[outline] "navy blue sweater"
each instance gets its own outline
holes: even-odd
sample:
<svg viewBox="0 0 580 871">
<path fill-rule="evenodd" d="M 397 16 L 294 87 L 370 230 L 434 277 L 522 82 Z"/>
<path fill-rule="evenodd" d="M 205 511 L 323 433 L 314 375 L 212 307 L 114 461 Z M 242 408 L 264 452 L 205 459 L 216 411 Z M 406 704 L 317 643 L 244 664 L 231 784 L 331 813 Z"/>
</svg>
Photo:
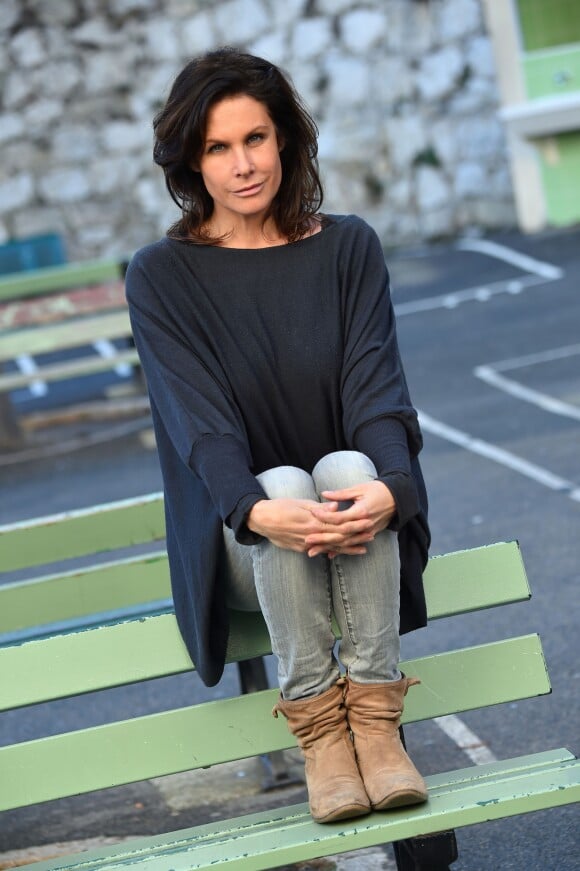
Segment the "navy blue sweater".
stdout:
<svg viewBox="0 0 580 871">
<path fill-rule="evenodd" d="M 393 526 L 399 533 L 402 566 L 401 631 L 425 624 L 425 607 L 421 579 L 429 542 L 424 485 L 416 457 L 422 445 L 416 414 L 411 405 L 398 350 L 386 268 L 381 246 L 375 232 L 357 216 L 329 216 L 318 234 L 288 245 L 256 249 L 237 249 L 199 245 L 166 238 L 139 251 L 132 260 L 125 280 L 134 336 L 148 385 L 165 492 L 168 552 L 177 620 L 190 654 L 203 680 L 212 686 L 223 672 L 228 626 L 221 571 L 223 522 L 231 526 L 242 545 L 260 540 L 245 524 L 249 509 L 265 495 L 255 476 L 266 469 L 291 464 L 310 471 L 321 457 L 335 450 L 356 449 L 370 457 L 398 504 Z"/>
</svg>

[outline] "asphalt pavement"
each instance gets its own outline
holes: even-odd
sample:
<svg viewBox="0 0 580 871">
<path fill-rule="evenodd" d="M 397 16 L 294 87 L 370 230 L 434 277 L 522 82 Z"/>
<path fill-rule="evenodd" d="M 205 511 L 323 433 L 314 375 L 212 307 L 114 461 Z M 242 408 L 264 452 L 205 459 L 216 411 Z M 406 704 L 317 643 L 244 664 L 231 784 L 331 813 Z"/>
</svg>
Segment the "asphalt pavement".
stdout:
<svg viewBox="0 0 580 871">
<path fill-rule="evenodd" d="M 579 664 L 580 475 L 580 229 L 525 236 L 512 232 L 488 238 L 471 237 L 439 245 L 387 252 L 401 348 L 413 400 L 420 414 L 425 440 L 422 463 L 430 498 L 433 554 L 514 538 L 520 541 L 533 595 L 531 602 L 439 621 L 404 639 L 404 658 L 430 651 L 488 641 L 514 633 L 540 632 L 553 685 L 551 696 L 462 714 L 460 718 L 481 746 L 498 758 L 564 746 L 577 753 L 580 748 Z M 301 785 L 264 793 L 261 762 L 254 760 L 237 766 L 136 785 L 5 814 L 0 821 L 0 853 L 42 847 L 56 851 L 55 842 L 155 833 L 304 797 Z M 70 431 L 55 437 L 52 451 L 0 458 L 0 524 L 160 490 L 161 479 L 147 418 L 128 428 L 106 423 L 94 429 L 99 439 L 83 447 Z M 458 830 L 458 871 L 482 871 L 499 868 L 533 871 L 570 871 L 580 868 L 579 813 L 574 806 Z M 221 684 L 209 691 L 194 674 L 96 695 L 89 713 L 80 710 L 74 699 L 0 716 L 0 744 L 118 718 L 238 693 L 237 670 L 229 666 Z M 431 721 L 408 727 L 407 738 L 412 756 L 424 774 L 470 765 L 469 751 Z M 393 868 L 390 848 L 341 859 L 337 868 Z M 21 396 L 22 408 L 34 405 Z M 289 763 L 300 772 L 294 756 Z"/>
</svg>

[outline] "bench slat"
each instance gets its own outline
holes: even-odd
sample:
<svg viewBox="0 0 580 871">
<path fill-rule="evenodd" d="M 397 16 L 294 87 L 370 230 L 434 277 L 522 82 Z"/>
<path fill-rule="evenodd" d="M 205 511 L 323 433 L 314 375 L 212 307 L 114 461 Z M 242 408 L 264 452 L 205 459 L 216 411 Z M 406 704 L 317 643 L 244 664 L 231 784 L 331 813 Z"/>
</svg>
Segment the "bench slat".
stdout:
<svg viewBox="0 0 580 871">
<path fill-rule="evenodd" d="M 226 864 L 242 871 L 262 871 L 296 862 L 413 837 L 419 831 L 426 834 L 453 827 L 459 827 L 566 804 L 580 799 L 580 765 L 563 750 L 467 770 L 447 773 L 442 783 L 440 776 L 426 778 L 429 791 L 429 803 L 415 807 L 374 814 L 355 820 L 320 826 L 312 821 L 306 804 L 299 804 L 277 810 L 255 814 L 165 835 L 132 840 L 128 843 L 27 866 L 36 871 L 94 871 L 106 867 L 107 871 L 120 871 L 136 863 L 148 871 L 190 871 Z"/>
<path fill-rule="evenodd" d="M 117 351 L 114 355 L 105 358 L 99 354 L 76 358 L 63 363 L 42 366 L 32 373 L 17 372 L 0 374 L 0 391 L 7 392 L 25 387 L 37 380 L 48 382 L 56 381 L 93 374 L 109 370 L 123 364 L 135 365 L 139 363 L 139 357 L 136 349 L 132 348 Z"/>
<path fill-rule="evenodd" d="M 0 334 L 0 360 L 10 360 L 24 352 L 31 355 L 42 354 L 85 345 L 102 338 L 114 339 L 132 335 L 128 310 L 122 310 L 117 312 L 102 314 L 39 328 L 30 328 L 12 331 Z"/>
<path fill-rule="evenodd" d="M 81 570 L 45 576 L 29 581 L 22 581 L 0 586 L 0 634 L 12 632 L 31 627 L 61 622 L 166 599 L 171 595 L 167 554 L 161 551 L 147 556 L 115 561 Z M 528 599 L 530 594 L 522 559 L 517 542 L 507 542 L 432 558 L 425 573 L 425 581 L 428 615 L 432 619 Z M 0 552 L 3 543 L 0 530 Z M 144 574 L 140 583 L 139 571 Z"/>
<path fill-rule="evenodd" d="M 86 630 L 54 635 L 44 639 L 29 641 L 0 648 L 0 710 L 21 706 L 180 673 L 192 670 L 192 665 L 177 626 L 175 616 L 170 613 L 136 619 Z M 261 613 L 233 612 L 227 659 L 231 662 L 271 653 L 269 637 Z"/>
<path fill-rule="evenodd" d="M 293 862 L 412 837 L 420 830 L 423 834 L 571 803 L 580 799 L 580 765 L 568 751 L 561 749 L 426 777 L 429 799 L 428 804 L 370 815 L 361 819 L 320 826 L 313 822 L 305 802 L 167 834 L 132 840 L 127 843 L 33 864 L 36 871 L 54 871 L 60 869 L 93 871 L 105 857 L 108 871 L 139 862 L 139 866 L 160 871 L 214 867 L 218 863 L 232 863 L 235 868 L 266 869 Z"/>
<path fill-rule="evenodd" d="M 80 618 L 90 617 L 119 609 L 127 609 L 172 598 L 167 557 L 165 550 L 106 563 L 85 569 L 46 576 L 38 579 L 7 584 L 0 587 L 0 635 Z"/>
<path fill-rule="evenodd" d="M 48 267 L 39 268 L 31 271 L 6 275 L 0 278 L 0 300 L 6 300 L 22 298 L 75 287 L 86 284 L 101 283 L 120 278 L 120 263 L 115 260 L 95 260 L 76 263 L 70 263 Z"/>
<path fill-rule="evenodd" d="M 103 553 L 138 544 L 165 539 L 164 505 L 161 492 L 145 496 L 39 518 L 32 521 L 26 521 L 0 526 L 0 565 L 3 573 L 97 553 Z"/>
<path fill-rule="evenodd" d="M 215 701 L 0 748 L 0 810 L 248 757 L 295 746 L 283 718 L 274 719 L 270 712 L 279 694 L 276 689 L 230 699 Z M 403 721 L 411 722 L 548 693 L 550 688 L 540 641 L 535 634 L 409 661 L 400 665 L 406 673 L 420 677 L 422 683 L 407 696 Z M 45 681 L 50 681 L 50 668 L 43 675 Z M 8 785 L 3 795 L 2 784 Z"/>
</svg>

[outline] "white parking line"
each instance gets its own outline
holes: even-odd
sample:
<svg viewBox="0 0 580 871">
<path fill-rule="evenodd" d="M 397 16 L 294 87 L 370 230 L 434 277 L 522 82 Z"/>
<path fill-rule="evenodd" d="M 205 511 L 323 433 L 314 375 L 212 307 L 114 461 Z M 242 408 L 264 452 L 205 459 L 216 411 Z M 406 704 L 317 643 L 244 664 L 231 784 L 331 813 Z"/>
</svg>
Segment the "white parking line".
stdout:
<svg viewBox="0 0 580 871">
<path fill-rule="evenodd" d="M 491 460 L 531 479 L 552 490 L 562 492 L 575 501 L 580 502 L 580 486 L 553 473 L 491 443 L 473 437 L 462 431 L 436 420 L 423 412 L 419 411 L 419 421 L 422 429 L 459 446 L 471 452 Z"/>
<path fill-rule="evenodd" d="M 435 724 L 471 759 L 474 764 L 483 764 L 497 761 L 497 758 L 483 741 L 458 717 L 454 715 L 450 715 L 434 718 Z"/>
<path fill-rule="evenodd" d="M 501 372 L 566 358 L 580 354 L 580 345 L 571 345 L 510 359 L 479 366 L 473 370 L 475 376 L 489 385 L 513 396 L 518 399 L 531 403 L 547 412 L 571 418 L 575 420 L 580 420 L 580 408 L 571 404 L 555 398 L 499 374 Z"/>
<path fill-rule="evenodd" d="M 397 318 L 402 316 L 440 309 L 453 309 L 462 303 L 471 301 L 486 302 L 493 297 L 505 293 L 516 295 L 529 288 L 547 283 L 547 278 L 527 274 L 516 280 L 503 280 L 479 286 L 434 297 L 423 298 L 405 303 L 396 304 L 394 308 Z"/>
<path fill-rule="evenodd" d="M 465 239 L 458 240 L 455 247 L 459 250 L 470 251 L 484 254 L 511 264 L 521 269 L 525 272 L 534 274 L 549 280 L 557 280 L 563 276 L 564 272 L 561 268 L 549 263 L 538 260 L 508 247 L 488 240 L 478 239 Z"/>
<path fill-rule="evenodd" d="M 22 373 L 28 375 L 32 375 L 38 371 L 38 367 L 32 356 L 28 355 L 19 355 L 14 361 Z M 38 379 L 31 382 L 28 387 L 32 395 L 36 397 L 41 397 L 46 395 L 48 391 L 48 387 L 45 381 Z"/>
<path fill-rule="evenodd" d="M 92 343 L 94 348 L 104 359 L 110 359 L 116 356 L 117 350 L 113 343 L 107 339 L 100 339 Z M 132 371 L 131 365 L 126 363 L 120 363 L 114 367 L 114 371 L 121 377 L 127 377 L 131 375 Z"/>
</svg>

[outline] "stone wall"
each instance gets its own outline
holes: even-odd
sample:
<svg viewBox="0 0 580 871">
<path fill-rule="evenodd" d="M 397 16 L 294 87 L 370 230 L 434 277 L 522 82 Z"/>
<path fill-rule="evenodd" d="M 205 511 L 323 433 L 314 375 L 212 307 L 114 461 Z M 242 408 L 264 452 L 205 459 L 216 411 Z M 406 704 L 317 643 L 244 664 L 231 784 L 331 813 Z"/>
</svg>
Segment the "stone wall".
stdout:
<svg viewBox="0 0 580 871">
<path fill-rule="evenodd" d="M 320 128 L 320 161 L 326 189 L 325 209 L 331 212 L 358 212 L 372 222 L 388 245 L 444 236 L 474 228 L 493 228 L 514 224 L 515 216 L 504 134 L 496 115 L 498 100 L 490 41 L 486 33 L 479 0 L 141 0 L 3 0 L 0 21 L 0 80 L 3 84 L 0 111 L 0 241 L 48 231 L 63 233 L 71 259 L 126 254 L 162 234 L 176 215 L 151 156 L 151 119 L 163 101 L 175 73 L 191 55 L 221 44 L 238 44 L 285 67 L 312 110 Z"/>
</svg>

